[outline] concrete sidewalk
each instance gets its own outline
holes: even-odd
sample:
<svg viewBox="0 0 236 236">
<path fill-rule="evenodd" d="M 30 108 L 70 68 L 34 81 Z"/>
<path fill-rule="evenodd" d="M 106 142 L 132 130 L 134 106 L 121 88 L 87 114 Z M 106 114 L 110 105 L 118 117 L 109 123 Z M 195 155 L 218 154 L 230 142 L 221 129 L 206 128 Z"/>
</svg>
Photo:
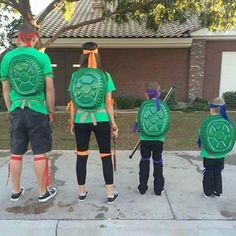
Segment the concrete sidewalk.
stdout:
<svg viewBox="0 0 236 236">
<path fill-rule="evenodd" d="M 224 192 L 221 198 L 213 198 L 207 199 L 202 196 L 202 159 L 198 156 L 200 152 L 175 151 L 163 153 L 164 160 L 165 192 L 161 197 L 154 195 L 153 186 L 152 167 L 149 182 L 149 188 L 146 194 L 141 196 L 137 193 L 138 177 L 139 151 L 130 161 L 128 157 L 131 151 L 117 151 L 117 171 L 115 175 L 115 188 L 119 193 L 119 201 L 111 206 L 107 204 L 100 160 L 96 151 L 92 151 L 88 161 L 87 178 L 88 197 L 85 202 L 78 202 L 78 190 L 75 171 L 75 155 L 73 151 L 54 151 L 49 154 L 52 172 L 52 184 L 58 187 L 58 194 L 55 199 L 43 204 L 37 202 L 37 194 L 36 181 L 34 176 L 32 155 L 29 153 L 24 157 L 22 179 L 22 185 L 26 190 L 24 196 L 16 203 L 12 203 L 9 199 L 11 188 L 10 183 L 6 188 L 7 162 L 9 153 L 1 150 L 0 155 L 0 235 L 7 236 L 21 236 L 35 235 L 39 236 L 86 235 L 126 235 L 133 236 L 160 235 L 168 236 L 172 235 L 183 236 L 202 235 L 213 236 L 236 236 L 236 149 L 230 153 L 225 162 L 225 168 L 222 174 Z"/>
</svg>

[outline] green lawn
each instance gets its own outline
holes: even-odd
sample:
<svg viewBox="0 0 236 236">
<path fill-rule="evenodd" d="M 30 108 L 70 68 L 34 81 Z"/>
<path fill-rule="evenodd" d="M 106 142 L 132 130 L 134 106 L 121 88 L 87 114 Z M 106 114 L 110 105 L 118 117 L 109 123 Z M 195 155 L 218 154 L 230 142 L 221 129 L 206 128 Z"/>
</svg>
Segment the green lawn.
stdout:
<svg viewBox="0 0 236 236">
<path fill-rule="evenodd" d="M 165 146 L 165 150 L 197 150 L 196 142 L 198 129 L 203 117 L 209 113 L 200 112 L 190 113 L 172 112 L 172 124 L 169 132 L 166 139 Z M 135 120 L 136 114 L 132 113 L 118 113 L 116 120 L 119 128 L 119 138 L 117 142 L 116 149 L 132 149 L 138 139 L 138 135 L 133 133 L 132 132 L 132 127 Z M 64 113 L 56 113 L 56 120 L 53 125 L 53 137 L 54 145 L 53 149 L 75 149 L 75 141 L 73 136 L 71 136 L 68 127 L 68 116 Z M 5 114 L 0 114 L 0 149 L 9 149 L 9 124 Z M 98 149 L 95 141 L 95 138 L 92 134 L 91 139 L 90 149 Z M 229 113 L 229 115 L 236 124 L 236 113 Z"/>
</svg>

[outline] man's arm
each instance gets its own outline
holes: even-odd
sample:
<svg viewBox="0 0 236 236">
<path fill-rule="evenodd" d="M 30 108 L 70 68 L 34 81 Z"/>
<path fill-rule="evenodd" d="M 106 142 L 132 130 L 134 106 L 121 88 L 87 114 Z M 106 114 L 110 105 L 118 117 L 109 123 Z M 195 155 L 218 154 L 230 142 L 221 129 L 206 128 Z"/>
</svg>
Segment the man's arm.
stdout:
<svg viewBox="0 0 236 236">
<path fill-rule="evenodd" d="M 4 80 L 3 82 L 2 80 L 2 87 L 4 99 L 7 109 L 8 111 L 9 109 L 11 104 L 9 96 L 10 88 L 9 82 L 8 80 Z"/>
<path fill-rule="evenodd" d="M 46 99 L 49 111 L 49 115 L 51 123 L 54 119 L 54 115 L 55 101 L 55 92 L 54 83 L 52 78 L 46 77 L 45 81 L 46 83 Z"/>
</svg>

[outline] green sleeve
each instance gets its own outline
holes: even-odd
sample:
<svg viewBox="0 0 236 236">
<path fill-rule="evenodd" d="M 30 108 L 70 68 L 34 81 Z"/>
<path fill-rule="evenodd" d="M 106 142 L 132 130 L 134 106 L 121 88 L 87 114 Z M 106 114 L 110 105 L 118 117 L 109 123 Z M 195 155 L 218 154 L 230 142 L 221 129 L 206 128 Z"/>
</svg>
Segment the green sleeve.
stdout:
<svg viewBox="0 0 236 236">
<path fill-rule="evenodd" d="M 47 77 L 54 78 L 52 66 L 51 68 L 51 61 L 48 55 L 44 53 L 43 66 L 44 64 L 43 71 L 43 72 L 46 78 Z"/>
<path fill-rule="evenodd" d="M 111 92 L 116 90 L 114 83 L 111 76 L 108 72 L 105 72 L 107 77 L 107 92 Z"/>
</svg>

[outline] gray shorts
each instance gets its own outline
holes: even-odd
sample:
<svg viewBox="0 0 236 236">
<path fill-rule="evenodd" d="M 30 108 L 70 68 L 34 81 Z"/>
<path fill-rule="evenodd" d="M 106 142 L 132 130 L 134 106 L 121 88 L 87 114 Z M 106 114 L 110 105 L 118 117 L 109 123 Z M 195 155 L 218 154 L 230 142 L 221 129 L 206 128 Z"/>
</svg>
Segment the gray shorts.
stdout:
<svg viewBox="0 0 236 236">
<path fill-rule="evenodd" d="M 41 154 L 51 151 L 52 147 L 52 140 L 50 124 L 48 115 L 46 115 L 39 113 L 27 108 L 22 109 L 18 108 L 9 114 L 11 114 L 10 124 L 11 126 L 11 153 L 18 155 L 23 155 L 28 149 L 29 142 L 31 145 L 32 151 L 34 155 Z"/>
</svg>

